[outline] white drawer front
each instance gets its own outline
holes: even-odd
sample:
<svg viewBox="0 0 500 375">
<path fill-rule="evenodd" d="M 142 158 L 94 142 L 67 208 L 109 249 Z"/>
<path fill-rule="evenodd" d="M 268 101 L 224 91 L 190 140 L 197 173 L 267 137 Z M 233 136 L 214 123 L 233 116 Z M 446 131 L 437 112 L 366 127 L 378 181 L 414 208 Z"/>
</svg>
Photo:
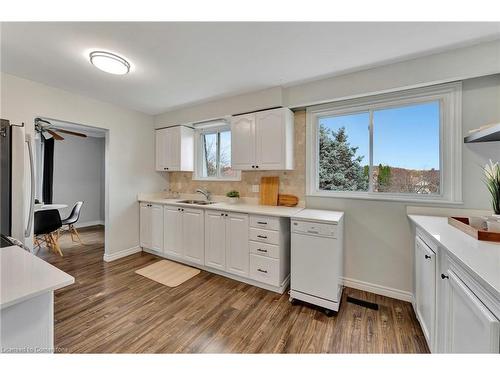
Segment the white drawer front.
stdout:
<svg viewBox="0 0 500 375">
<path fill-rule="evenodd" d="M 253 254 L 250 254 L 250 276 L 255 280 L 265 283 L 274 285 L 279 286 L 279 260 L 267 257 L 265 257 Z"/>
<path fill-rule="evenodd" d="M 249 239 L 255 241 L 279 245 L 279 232 L 266 230 L 264 229 L 250 228 L 249 235 Z"/>
<path fill-rule="evenodd" d="M 279 218 L 273 217 L 263 216 L 251 215 L 250 218 L 250 226 L 256 228 L 271 230 L 279 230 Z"/>
<path fill-rule="evenodd" d="M 268 244 L 251 241 L 250 240 L 249 245 L 250 253 L 263 256 L 279 259 L 280 252 L 279 251 L 279 246 L 275 245 Z"/>
</svg>

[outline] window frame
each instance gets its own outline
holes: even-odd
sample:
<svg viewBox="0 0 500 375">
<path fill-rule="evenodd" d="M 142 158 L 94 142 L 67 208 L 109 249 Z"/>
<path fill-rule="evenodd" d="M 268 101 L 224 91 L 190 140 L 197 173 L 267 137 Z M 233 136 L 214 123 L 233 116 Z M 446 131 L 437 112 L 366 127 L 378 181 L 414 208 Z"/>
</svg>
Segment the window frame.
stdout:
<svg viewBox="0 0 500 375">
<path fill-rule="evenodd" d="M 462 200 L 462 136 L 461 113 L 461 82 L 431 86 L 340 101 L 308 107 L 306 111 L 306 196 L 394 201 L 461 204 Z M 440 102 L 440 185 L 440 194 L 421 195 L 417 194 L 385 192 L 335 191 L 319 190 L 319 132 L 318 119 L 323 117 L 344 115 L 365 112 L 369 112 L 370 116 L 369 131 L 369 191 L 373 185 L 372 177 L 373 161 L 373 111 L 426 103 L 436 101 Z"/>
<path fill-rule="evenodd" d="M 194 172 L 191 180 L 204 181 L 241 181 L 241 171 L 235 169 L 236 175 L 234 176 L 224 176 L 220 175 L 220 166 L 218 167 L 217 176 L 206 177 L 202 175 L 203 165 L 203 136 L 207 134 L 218 134 L 217 153 L 217 160 L 220 156 L 220 132 L 231 131 L 230 123 L 225 119 L 221 119 L 208 122 L 201 123 L 194 125 L 194 155 Z"/>
</svg>

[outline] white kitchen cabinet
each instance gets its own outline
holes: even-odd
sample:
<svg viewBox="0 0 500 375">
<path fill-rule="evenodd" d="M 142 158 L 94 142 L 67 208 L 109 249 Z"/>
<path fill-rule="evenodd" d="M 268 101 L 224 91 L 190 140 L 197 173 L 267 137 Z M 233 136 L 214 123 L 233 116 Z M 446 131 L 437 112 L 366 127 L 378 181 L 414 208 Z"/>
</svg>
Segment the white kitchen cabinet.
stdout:
<svg viewBox="0 0 500 375">
<path fill-rule="evenodd" d="M 192 128 L 185 126 L 175 126 L 156 130 L 156 170 L 161 171 L 194 171 L 194 131 Z"/>
<path fill-rule="evenodd" d="M 443 342 L 444 352 L 449 353 L 499 353 L 500 335 L 500 322 L 473 292 L 468 287 L 453 270 L 449 269 L 442 274 L 443 288 L 443 299 L 444 303 L 443 310 Z"/>
<path fill-rule="evenodd" d="M 152 217 L 150 209 L 150 203 L 141 203 L 140 206 L 140 247 L 151 248 L 152 244 L 152 238 L 151 227 Z"/>
<path fill-rule="evenodd" d="M 436 291 L 436 255 L 432 249 L 417 235 L 415 245 L 415 312 L 430 349 L 433 351 L 435 335 Z"/>
<path fill-rule="evenodd" d="M 226 247 L 227 271 L 242 276 L 248 276 L 249 270 L 249 254 L 248 231 L 248 214 L 232 213 L 228 213 L 226 217 Z"/>
<path fill-rule="evenodd" d="M 249 258 L 248 235 L 248 214 L 233 213 L 221 211 L 206 211 L 205 216 L 206 227 L 205 242 L 205 265 L 211 267 L 242 276 L 248 276 Z"/>
<path fill-rule="evenodd" d="M 234 116 L 231 120 L 231 165 L 233 169 L 242 170 L 250 170 L 255 169 L 256 160 L 255 151 L 255 120 L 256 122 L 255 114 L 251 113 L 246 115 Z"/>
<path fill-rule="evenodd" d="M 182 212 L 182 247 L 185 259 L 196 264 L 204 264 L 204 212 L 200 209 L 185 208 Z"/>
<path fill-rule="evenodd" d="M 171 256 L 179 260 L 184 259 L 192 263 L 200 264 L 204 264 L 204 219 L 203 210 L 194 208 L 186 208 L 165 205 L 164 210 L 164 253 Z"/>
<path fill-rule="evenodd" d="M 183 258 L 182 245 L 182 213 L 181 208 L 174 206 L 164 206 L 164 252 L 169 255 L 179 258 Z"/>
<path fill-rule="evenodd" d="M 410 218 L 420 225 L 416 227 L 414 273 L 415 279 L 414 308 L 431 353 L 500 353 L 500 301 L 496 293 L 470 267 L 463 264 L 461 259 L 454 254 L 454 246 L 482 246 L 467 237 L 464 242 L 461 233 L 446 225 L 446 218 L 419 216 L 415 215 Z M 478 248 L 473 248 L 475 254 L 482 255 Z M 460 241 L 455 241 L 452 236 L 460 237 Z M 443 237 L 447 242 L 443 243 Z"/>
<path fill-rule="evenodd" d="M 206 228 L 205 235 L 205 265 L 211 267 L 222 270 L 225 270 L 226 260 L 226 220 L 223 212 L 219 211 L 205 211 L 205 224 Z"/>
<path fill-rule="evenodd" d="M 163 210 L 161 205 L 146 203 L 141 203 L 140 208 L 140 246 L 160 252 L 163 250 Z"/>
<path fill-rule="evenodd" d="M 231 117 L 231 126 L 232 168 L 242 170 L 288 170 L 294 168 L 294 113 L 287 108 L 279 108 Z"/>
</svg>

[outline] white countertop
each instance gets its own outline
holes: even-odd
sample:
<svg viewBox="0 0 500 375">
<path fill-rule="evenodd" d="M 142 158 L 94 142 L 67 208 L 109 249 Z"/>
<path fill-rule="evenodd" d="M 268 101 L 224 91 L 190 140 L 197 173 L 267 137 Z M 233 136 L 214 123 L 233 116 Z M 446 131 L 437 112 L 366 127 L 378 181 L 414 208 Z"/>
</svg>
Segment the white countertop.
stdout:
<svg viewBox="0 0 500 375">
<path fill-rule="evenodd" d="M 480 278 L 494 292 L 500 296 L 500 243 L 496 243 L 477 240 L 449 224 L 447 217 L 415 215 L 408 215 L 411 220 L 419 227 L 441 244 L 449 253 L 462 263 Z"/>
<path fill-rule="evenodd" d="M 17 246 L 11 246 L 0 249 L 0 268 L 1 274 L 0 297 L 0 308 L 2 309 L 24 301 L 42 294 L 46 292 L 55 290 L 74 283 L 75 279 L 70 275 L 62 271 L 34 255 L 24 250 Z"/>
<path fill-rule="evenodd" d="M 219 210 L 244 213 L 283 217 L 291 217 L 303 210 L 303 207 L 268 206 L 255 204 L 241 203 L 231 204 L 224 202 L 219 202 L 207 205 L 201 205 L 181 203 L 177 202 L 185 198 L 170 199 L 164 198 L 149 198 L 147 199 L 139 199 L 140 202 L 144 202 L 160 204 L 165 204 L 186 207 L 191 207 L 204 209 Z"/>
<path fill-rule="evenodd" d="M 343 212 L 335 211 L 324 210 L 312 209 L 304 209 L 292 216 L 292 219 L 300 219 L 308 221 L 312 221 L 330 223 L 338 223 L 342 218 L 344 214 Z"/>
</svg>

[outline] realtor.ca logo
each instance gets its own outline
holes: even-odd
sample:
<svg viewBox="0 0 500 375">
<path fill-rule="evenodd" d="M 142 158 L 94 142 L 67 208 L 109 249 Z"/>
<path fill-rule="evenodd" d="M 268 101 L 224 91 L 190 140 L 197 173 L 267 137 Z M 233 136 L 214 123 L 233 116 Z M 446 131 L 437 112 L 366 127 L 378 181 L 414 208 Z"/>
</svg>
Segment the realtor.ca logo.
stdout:
<svg viewBox="0 0 500 375">
<path fill-rule="evenodd" d="M 10 353 L 14 354 L 18 353 L 20 354 L 24 353 L 28 354 L 45 353 L 66 353 L 68 349 L 64 348 L 56 347 L 52 348 L 38 347 L 27 347 L 11 348 L 7 348 L 3 347 L 0 352 L 6 354 Z"/>
</svg>

